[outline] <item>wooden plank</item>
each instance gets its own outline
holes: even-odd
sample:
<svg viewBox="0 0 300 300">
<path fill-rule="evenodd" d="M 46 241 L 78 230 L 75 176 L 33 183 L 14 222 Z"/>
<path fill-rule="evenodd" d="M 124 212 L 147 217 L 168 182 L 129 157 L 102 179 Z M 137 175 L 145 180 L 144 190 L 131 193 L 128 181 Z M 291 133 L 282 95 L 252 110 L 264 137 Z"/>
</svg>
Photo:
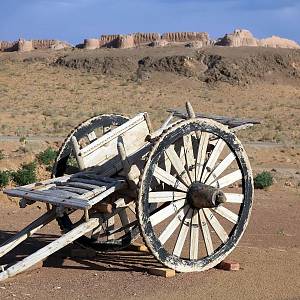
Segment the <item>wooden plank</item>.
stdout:
<svg viewBox="0 0 300 300">
<path fill-rule="evenodd" d="M 189 209 L 184 219 L 181 223 L 181 227 L 176 242 L 173 252 L 173 254 L 179 257 L 180 257 L 181 253 L 187 237 L 190 226 L 191 218 L 193 213 L 193 209 Z"/>
<path fill-rule="evenodd" d="M 55 188 L 56 192 L 58 190 L 67 191 L 77 194 L 81 195 L 87 193 L 88 191 L 88 190 L 77 187 L 65 186 L 56 186 Z"/>
<path fill-rule="evenodd" d="M 170 160 L 178 175 L 183 180 L 184 184 L 188 186 L 189 185 L 191 184 L 191 178 L 188 174 L 187 170 L 185 169 L 183 164 L 182 164 L 181 160 L 178 156 L 173 147 L 168 147 L 165 152 L 169 160 Z"/>
<path fill-rule="evenodd" d="M 203 208 L 204 213 L 208 221 L 211 225 L 214 230 L 222 242 L 224 243 L 228 240 L 228 236 L 226 232 L 222 226 L 217 219 L 208 208 Z"/>
<path fill-rule="evenodd" d="M 56 218 L 55 210 L 52 210 L 47 212 L 30 224 L 6 241 L 0 246 L 0 257 L 4 257 L 3 256 L 25 240 L 50 222 Z"/>
<path fill-rule="evenodd" d="M 156 166 L 153 174 L 156 178 L 173 187 L 182 191 L 187 191 L 188 189 L 184 184 L 173 176 L 162 169 L 160 167 Z"/>
<path fill-rule="evenodd" d="M 180 208 L 184 206 L 185 202 L 185 200 L 179 200 L 175 202 L 173 202 L 171 203 L 162 209 L 150 216 L 150 220 L 153 227 L 154 226 L 158 224 L 173 214 L 177 212 Z"/>
<path fill-rule="evenodd" d="M 163 277 L 167 278 L 174 277 L 176 275 L 175 270 L 159 267 L 161 268 L 155 267 L 157 268 L 148 268 L 148 272 L 149 274 Z"/>
<path fill-rule="evenodd" d="M 106 222 L 107 226 L 106 230 L 109 231 L 113 231 L 115 227 L 115 216 L 113 216 L 109 218 Z M 110 234 L 108 235 L 107 236 L 107 240 L 112 240 L 116 237 L 115 236 L 114 234 Z"/>
<path fill-rule="evenodd" d="M 123 228 L 124 226 L 124 232 L 126 233 L 130 231 L 130 229 L 125 226 L 129 224 L 129 220 L 126 212 L 126 209 L 122 209 L 124 210 L 121 210 L 118 214 L 120 218 L 122 225 Z"/>
<path fill-rule="evenodd" d="M 92 218 L 87 222 L 83 223 L 79 225 L 56 240 L 50 243 L 44 247 L 32 254 L 10 267 L 6 270 L 0 273 L 0 281 L 4 280 L 15 275 L 24 271 L 39 262 L 43 260 L 49 256 L 72 242 L 85 234 L 89 232 L 99 225 L 99 218 Z"/>
<path fill-rule="evenodd" d="M 208 176 L 204 182 L 208 185 L 209 185 L 224 172 L 235 159 L 235 156 L 233 152 L 230 152 L 230 154 L 226 156 L 226 157 Z"/>
<path fill-rule="evenodd" d="M 57 182 L 57 186 L 66 186 L 82 188 L 88 190 L 93 190 L 99 188 L 99 186 L 98 185 L 94 185 L 81 182 L 62 182 L 64 183 Z"/>
<path fill-rule="evenodd" d="M 200 223 L 205 245 L 206 249 L 207 255 L 211 255 L 213 252 L 214 251 L 212 242 L 211 237 L 209 230 L 209 229 L 204 213 L 202 209 L 200 209 L 199 212 Z"/>
<path fill-rule="evenodd" d="M 149 197 L 148 202 L 151 203 L 158 203 L 165 202 L 174 201 L 182 199 L 185 199 L 187 195 L 185 192 L 169 191 L 163 191 L 161 192 L 149 192 Z"/>
<path fill-rule="evenodd" d="M 97 139 L 97 137 L 94 131 L 91 132 L 87 135 L 89 142 L 92 142 Z"/>
<path fill-rule="evenodd" d="M 196 208 L 193 212 L 192 222 L 191 226 L 190 245 L 190 253 L 189 255 L 190 259 L 195 260 L 199 259 L 198 258 L 199 240 L 199 222 L 198 211 Z"/>
</svg>

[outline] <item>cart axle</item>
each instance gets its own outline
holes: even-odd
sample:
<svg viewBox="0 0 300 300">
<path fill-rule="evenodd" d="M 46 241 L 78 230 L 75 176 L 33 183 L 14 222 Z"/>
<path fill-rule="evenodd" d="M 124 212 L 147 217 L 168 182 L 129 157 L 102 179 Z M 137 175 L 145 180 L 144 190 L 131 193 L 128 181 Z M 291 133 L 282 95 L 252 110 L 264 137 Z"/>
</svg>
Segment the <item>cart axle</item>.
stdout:
<svg viewBox="0 0 300 300">
<path fill-rule="evenodd" d="M 216 207 L 220 204 L 226 202 L 226 197 L 224 193 L 225 192 L 223 192 L 217 188 L 210 186 L 200 182 L 194 182 L 191 186 L 188 191 L 187 199 L 191 206 L 199 209 L 204 208 L 211 208 Z"/>
</svg>

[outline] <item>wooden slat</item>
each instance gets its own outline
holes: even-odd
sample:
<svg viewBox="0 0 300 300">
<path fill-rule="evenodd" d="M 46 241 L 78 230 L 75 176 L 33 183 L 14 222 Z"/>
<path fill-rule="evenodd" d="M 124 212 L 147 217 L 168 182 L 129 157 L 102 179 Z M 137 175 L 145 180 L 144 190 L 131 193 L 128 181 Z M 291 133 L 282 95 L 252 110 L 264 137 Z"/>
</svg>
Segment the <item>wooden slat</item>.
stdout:
<svg viewBox="0 0 300 300">
<path fill-rule="evenodd" d="M 208 221 L 211 225 L 214 230 L 222 242 L 224 243 L 228 240 L 228 236 L 226 232 L 222 226 L 217 219 L 210 210 L 211 209 L 205 208 L 203 210 L 206 217 Z"/>
<path fill-rule="evenodd" d="M 225 193 L 225 194 L 227 201 L 225 202 L 230 203 L 241 203 L 239 204 L 243 203 L 244 197 L 244 195 L 243 194 L 231 193 Z"/>
<path fill-rule="evenodd" d="M 226 219 L 232 223 L 236 224 L 238 221 L 239 216 L 228 209 L 222 206 L 217 206 L 219 207 L 213 208 L 213 210 Z"/>
<path fill-rule="evenodd" d="M 209 229 L 204 213 L 202 209 L 200 209 L 199 212 L 200 222 L 202 233 L 203 236 L 206 249 L 207 255 L 211 255 L 213 252 L 214 251 L 212 242 L 211 237 L 209 230 Z"/>
<path fill-rule="evenodd" d="M 160 233 L 159 239 L 162 244 L 165 244 L 167 240 L 168 240 L 178 227 L 183 219 L 189 208 L 187 206 L 183 206 L 179 211 L 174 217 L 161 234 Z"/>
<path fill-rule="evenodd" d="M 39 262 L 43 260 L 55 252 L 64 247 L 93 229 L 98 226 L 100 222 L 98 218 L 92 218 L 87 222 L 83 223 L 49 244 L 17 263 L 6 270 L 0 273 L 0 281 L 4 280 L 15 275 L 24 271 Z"/>
<path fill-rule="evenodd" d="M 223 188 L 228 186 L 236 182 L 237 181 L 242 179 L 242 174 L 240 170 L 237 170 L 233 172 L 229 174 L 228 174 L 221 178 L 217 180 L 210 184 L 211 186 L 219 188 Z"/>
<path fill-rule="evenodd" d="M 205 183 L 209 185 L 210 184 L 224 172 L 235 159 L 235 156 L 233 152 L 230 152 L 230 154 L 226 156 L 226 157 L 209 175 L 205 181 Z"/>
<path fill-rule="evenodd" d="M 126 209 L 121 210 L 119 213 L 118 213 L 122 224 L 122 228 L 123 226 L 124 228 L 125 233 L 129 232 L 129 228 L 125 227 L 129 224 L 129 220 L 126 212 Z"/>
<path fill-rule="evenodd" d="M 161 192 L 149 192 L 149 197 L 148 202 L 151 203 L 156 203 L 165 202 L 174 201 L 182 199 L 185 199 L 187 195 L 185 192 L 169 191 L 163 191 Z"/>
<path fill-rule="evenodd" d="M 186 186 L 187 184 L 187 186 L 191 184 L 191 180 L 181 161 L 181 160 L 178 156 L 173 147 L 169 147 L 165 152 L 167 156 L 171 162 L 179 177 L 182 178 L 183 181 Z"/>
<path fill-rule="evenodd" d="M 154 226 L 158 224 L 173 214 L 177 212 L 180 208 L 184 206 L 185 202 L 185 200 L 178 200 L 178 201 L 170 203 L 170 204 L 150 216 L 150 220 L 153 227 Z"/>
<path fill-rule="evenodd" d="M 209 170 L 213 170 L 214 166 L 220 155 L 223 150 L 223 149 L 226 144 L 224 140 L 220 139 L 219 139 L 212 152 L 209 157 L 207 162 L 204 168 L 203 173 L 201 179 L 202 182 L 204 182 L 211 171 Z"/>
<path fill-rule="evenodd" d="M 187 169 L 189 170 L 189 174 L 191 179 L 191 182 L 195 181 L 195 158 L 193 150 L 192 139 L 191 135 L 190 134 L 188 135 L 183 136 L 183 142 L 185 151 L 185 155 L 187 164 Z"/>
<path fill-rule="evenodd" d="M 190 246 L 190 253 L 189 255 L 190 259 L 194 260 L 198 259 L 199 240 L 199 222 L 198 211 L 196 208 L 193 212 L 192 222 L 191 227 Z"/>
<path fill-rule="evenodd" d="M 190 226 L 189 225 L 191 221 L 192 213 L 193 215 L 193 210 L 191 209 L 189 209 L 184 219 L 181 223 L 181 227 L 179 232 L 173 252 L 173 254 L 179 257 L 180 257 L 181 253 L 187 237 L 189 230 Z"/>
<path fill-rule="evenodd" d="M 196 181 L 200 181 L 203 170 L 204 165 L 206 157 L 207 148 L 210 134 L 206 132 L 202 132 L 200 138 L 199 142 L 197 155 L 196 162 L 196 170 L 197 176 Z"/>
<path fill-rule="evenodd" d="M 184 184 L 173 176 L 162 169 L 160 167 L 156 166 L 153 174 L 156 178 L 173 187 L 182 191 L 187 191 L 188 189 Z"/>
</svg>

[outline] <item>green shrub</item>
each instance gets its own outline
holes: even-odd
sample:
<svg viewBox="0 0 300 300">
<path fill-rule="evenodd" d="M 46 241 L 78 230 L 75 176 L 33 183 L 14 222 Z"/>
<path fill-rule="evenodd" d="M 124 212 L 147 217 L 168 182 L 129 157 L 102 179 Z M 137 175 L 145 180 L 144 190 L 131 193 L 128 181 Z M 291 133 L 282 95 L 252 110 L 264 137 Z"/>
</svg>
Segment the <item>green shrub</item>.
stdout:
<svg viewBox="0 0 300 300">
<path fill-rule="evenodd" d="M 7 171 L 0 171 L 0 188 L 2 188 L 8 185 L 10 178 L 10 173 Z"/>
<path fill-rule="evenodd" d="M 41 152 L 37 155 L 37 158 L 38 162 L 47 166 L 52 165 L 56 159 L 57 153 L 55 150 L 50 147 L 47 148 L 47 149 Z"/>
<path fill-rule="evenodd" d="M 273 183 L 273 177 L 271 173 L 267 171 L 263 171 L 255 176 L 254 181 L 254 187 L 257 189 L 264 189 L 272 185 Z"/>
<path fill-rule="evenodd" d="M 5 153 L 4 155 L 3 150 L 0 149 L 0 160 L 4 159 L 5 157 Z"/>
<path fill-rule="evenodd" d="M 36 181 L 37 181 L 36 170 L 36 166 L 35 162 L 33 162 L 26 164 L 22 164 L 20 168 L 16 171 L 12 171 L 11 173 L 11 177 L 14 182 L 18 185 L 24 185 L 32 183 Z"/>
</svg>

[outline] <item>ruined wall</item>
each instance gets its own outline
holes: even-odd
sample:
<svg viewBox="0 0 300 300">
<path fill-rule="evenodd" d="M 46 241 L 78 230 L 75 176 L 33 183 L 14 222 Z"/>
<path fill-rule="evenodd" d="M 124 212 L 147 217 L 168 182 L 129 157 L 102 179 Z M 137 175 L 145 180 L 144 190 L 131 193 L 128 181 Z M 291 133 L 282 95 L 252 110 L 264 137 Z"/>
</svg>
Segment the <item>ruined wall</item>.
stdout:
<svg viewBox="0 0 300 300">
<path fill-rule="evenodd" d="M 161 39 L 161 35 L 158 33 L 141 33 L 137 32 L 139 33 L 134 33 L 134 43 L 136 46 L 148 44 L 150 43 Z"/>
<path fill-rule="evenodd" d="M 223 37 L 219 39 L 218 40 L 215 44 L 215 45 L 220 46 L 239 47 L 246 46 L 258 46 L 258 40 L 254 37 L 250 31 L 242 29 L 235 29 L 233 33 L 227 34 Z"/>
<path fill-rule="evenodd" d="M 83 48 L 92 50 L 95 49 L 99 48 L 99 46 L 100 44 L 98 39 L 85 39 L 84 41 Z"/>
<path fill-rule="evenodd" d="M 33 50 L 34 49 L 33 46 L 33 42 L 31 41 L 20 39 L 18 42 L 18 51 L 21 52 L 28 52 Z"/>
<path fill-rule="evenodd" d="M 116 40 L 116 48 L 119 48 L 126 49 L 135 47 L 134 36 L 132 35 L 120 35 Z"/>
<path fill-rule="evenodd" d="M 15 41 L 0 41 L 0 51 L 16 51 L 17 49 L 17 43 L 19 42 Z"/>
<path fill-rule="evenodd" d="M 99 40 L 99 47 L 116 47 L 117 43 L 117 40 L 120 36 L 120 34 L 115 34 L 111 35 L 101 35 L 100 39 Z"/>
<path fill-rule="evenodd" d="M 169 33 L 164 33 L 161 38 L 169 42 L 184 42 L 197 41 L 201 41 L 206 45 L 210 44 L 210 41 L 208 33 L 204 32 L 167 32 Z"/>
</svg>

